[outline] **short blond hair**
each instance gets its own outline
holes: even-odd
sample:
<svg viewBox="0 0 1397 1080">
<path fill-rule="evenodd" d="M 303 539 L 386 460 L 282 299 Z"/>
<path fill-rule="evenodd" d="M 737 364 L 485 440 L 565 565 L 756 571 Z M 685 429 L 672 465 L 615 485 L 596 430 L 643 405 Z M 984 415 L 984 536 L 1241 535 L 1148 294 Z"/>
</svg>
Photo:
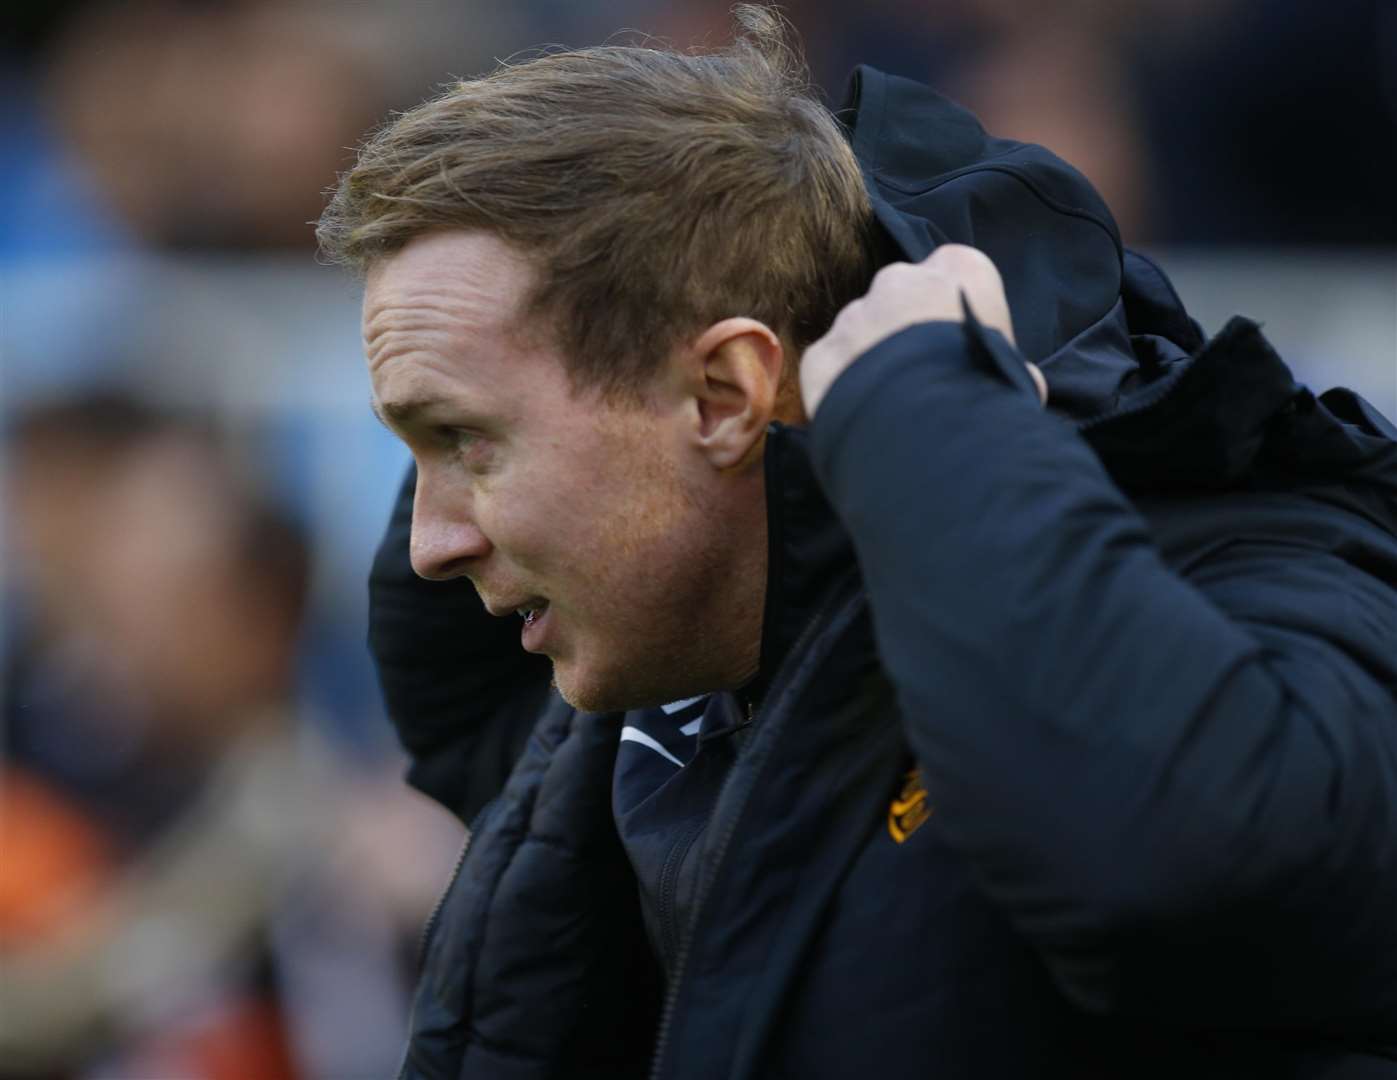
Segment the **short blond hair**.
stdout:
<svg viewBox="0 0 1397 1080">
<path fill-rule="evenodd" d="M 871 209 L 857 163 L 841 126 L 813 95 L 803 62 L 789 41 L 785 22 L 770 8 L 741 4 L 734 12 L 739 32 L 733 44 L 717 51 L 686 53 L 649 46 L 610 45 L 538 56 L 453 85 L 439 96 L 398 116 L 367 140 L 353 168 L 340 179 L 317 230 L 328 260 L 363 271 L 420 235 L 445 228 L 481 229 L 498 236 L 534 264 L 538 279 L 524 309 L 527 326 L 544 329 L 563 348 L 575 386 L 636 392 L 677 344 L 723 317 L 758 318 L 801 349 L 824 332 L 842 306 L 865 291 L 871 272 Z"/>
</svg>

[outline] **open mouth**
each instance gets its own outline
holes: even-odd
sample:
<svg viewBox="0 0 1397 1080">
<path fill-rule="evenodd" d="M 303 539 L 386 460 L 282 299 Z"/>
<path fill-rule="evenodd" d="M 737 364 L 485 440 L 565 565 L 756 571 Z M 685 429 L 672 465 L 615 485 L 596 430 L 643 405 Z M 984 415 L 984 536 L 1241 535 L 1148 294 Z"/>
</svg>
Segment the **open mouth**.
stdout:
<svg viewBox="0 0 1397 1080">
<path fill-rule="evenodd" d="M 550 633 L 550 626 L 553 620 L 549 618 L 550 607 L 547 601 L 540 599 L 515 608 L 517 612 L 523 619 L 521 630 L 521 645 L 528 653 L 544 653 Z"/>
<path fill-rule="evenodd" d="M 531 626 L 541 615 L 547 608 L 547 601 L 541 601 L 533 606 L 523 606 L 516 609 L 516 613 L 522 617 L 526 626 Z"/>
</svg>

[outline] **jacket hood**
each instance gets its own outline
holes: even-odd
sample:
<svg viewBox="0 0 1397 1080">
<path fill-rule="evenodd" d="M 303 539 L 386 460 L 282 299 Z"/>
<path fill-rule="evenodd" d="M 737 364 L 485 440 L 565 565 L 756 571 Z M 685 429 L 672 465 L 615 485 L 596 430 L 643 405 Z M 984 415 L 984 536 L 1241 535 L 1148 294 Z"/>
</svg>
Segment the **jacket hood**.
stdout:
<svg viewBox="0 0 1397 1080">
<path fill-rule="evenodd" d="M 1123 246 L 1117 226 L 1102 198 L 1082 174 L 1044 147 L 990 135 L 970 112 L 922 84 L 862 66 L 852 75 L 845 104 L 839 112 L 862 170 L 887 260 L 920 261 L 943 242 L 973 245 L 990 256 L 1002 275 L 1020 352 L 1040 366 L 1049 385 L 1049 409 L 1077 425 L 1117 481 L 1129 492 L 1292 482 L 1298 467 L 1318 480 L 1344 474 L 1369 485 L 1382 527 L 1397 530 L 1397 431 L 1370 405 L 1347 390 L 1330 391 L 1317 399 L 1300 386 L 1252 321 L 1236 317 L 1210 342 L 1188 314 L 1166 275 L 1148 258 Z"/>
<path fill-rule="evenodd" d="M 842 117 L 862 168 L 878 225 L 894 257 L 918 262 L 942 243 L 968 244 L 985 251 L 1000 269 L 1013 318 L 1017 343 L 1025 357 L 1039 364 L 1050 384 L 1054 407 L 1078 420 L 1104 414 L 1120 406 L 1121 399 L 1199 348 L 1204 340 L 1162 272 L 1142 256 L 1123 248 L 1117 225 L 1102 198 L 1080 172 L 1042 146 L 989 135 L 972 113 L 923 85 L 862 66 L 853 73 Z"/>
</svg>

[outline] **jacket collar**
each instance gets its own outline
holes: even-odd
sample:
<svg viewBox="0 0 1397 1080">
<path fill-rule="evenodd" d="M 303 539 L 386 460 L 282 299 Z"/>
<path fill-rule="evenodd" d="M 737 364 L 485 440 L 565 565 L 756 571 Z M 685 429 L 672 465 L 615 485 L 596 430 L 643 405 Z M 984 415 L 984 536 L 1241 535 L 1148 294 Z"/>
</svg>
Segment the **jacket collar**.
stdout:
<svg viewBox="0 0 1397 1080">
<path fill-rule="evenodd" d="M 840 572 L 854 564 L 854 550 L 814 474 L 807 431 L 774 422 L 768 429 L 764 460 L 768 531 L 768 570 L 758 675 L 737 694 L 749 707 L 760 705 L 770 681 L 793 645 L 818 613 Z"/>
</svg>

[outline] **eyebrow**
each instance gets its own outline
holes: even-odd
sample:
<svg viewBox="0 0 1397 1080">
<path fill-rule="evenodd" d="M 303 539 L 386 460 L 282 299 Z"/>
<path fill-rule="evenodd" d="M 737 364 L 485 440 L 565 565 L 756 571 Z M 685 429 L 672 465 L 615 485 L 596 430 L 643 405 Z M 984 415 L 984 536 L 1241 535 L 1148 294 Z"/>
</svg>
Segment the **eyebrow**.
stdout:
<svg viewBox="0 0 1397 1080">
<path fill-rule="evenodd" d="M 411 399 L 403 401 L 391 401 L 383 404 L 371 397 L 369 402 L 370 410 L 382 425 L 391 430 L 395 424 L 402 425 L 410 423 L 413 419 L 431 407 L 434 403 L 424 399 Z"/>
<path fill-rule="evenodd" d="M 451 416 L 447 422 L 454 426 L 464 426 L 480 430 L 488 430 L 494 427 L 494 423 L 459 404 L 433 397 L 411 397 L 401 400 L 380 401 L 371 396 L 369 402 L 370 410 L 378 421 L 391 433 L 400 438 L 411 429 L 419 425 L 425 427 L 434 424 L 433 416 Z"/>
</svg>

